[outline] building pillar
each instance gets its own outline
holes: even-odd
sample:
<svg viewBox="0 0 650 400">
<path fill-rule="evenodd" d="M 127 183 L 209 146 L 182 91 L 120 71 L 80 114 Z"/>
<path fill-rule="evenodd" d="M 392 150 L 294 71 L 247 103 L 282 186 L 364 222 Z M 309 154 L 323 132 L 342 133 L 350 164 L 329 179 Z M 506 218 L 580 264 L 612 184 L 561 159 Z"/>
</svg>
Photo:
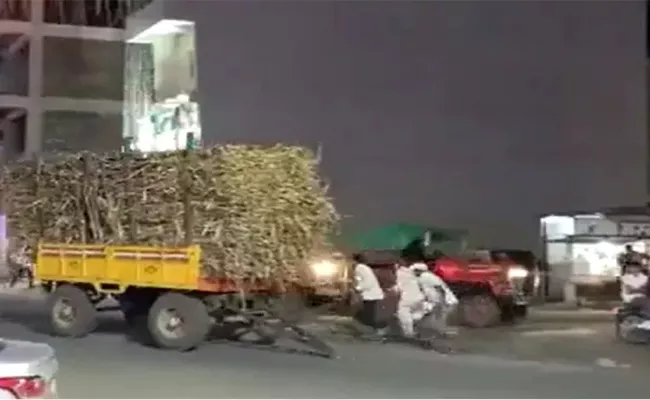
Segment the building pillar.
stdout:
<svg viewBox="0 0 650 400">
<path fill-rule="evenodd" d="M 645 56 L 646 66 L 645 64 L 646 92 L 645 100 L 646 102 L 646 121 L 645 119 L 646 127 L 646 151 L 647 157 L 646 180 L 646 196 L 647 194 L 646 206 L 650 208 L 650 1 L 646 0 L 645 3 L 645 32 L 646 36 L 645 45 L 646 52 Z"/>
<path fill-rule="evenodd" d="M 567 280 L 563 287 L 563 300 L 565 304 L 573 306 L 577 306 L 578 304 L 577 289 L 577 285 L 569 280 Z"/>
<path fill-rule="evenodd" d="M 30 42 L 29 55 L 29 82 L 28 91 L 29 105 L 27 117 L 25 152 L 25 157 L 30 157 L 31 155 L 40 151 L 42 147 L 43 135 L 43 109 L 42 94 L 44 58 L 43 46 L 44 10 L 44 0 L 31 0 L 31 22 L 33 26 Z"/>
<path fill-rule="evenodd" d="M 2 154 L 3 158 L 2 162 L 10 162 L 22 156 L 20 150 L 21 146 L 20 139 L 22 139 L 20 129 L 16 120 L 5 123 L 3 127 L 4 134 L 2 142 Z"/>
<path fill-rule="evenodd" d="M 646 57 L 645 72 L 645 82 L 646 88 L 645 92 L 646 112 L 645 116 L 646 118 L 645 122 L 646 126 L 646 195 L 646 207 L 650 207 L 650 54 Z M 650 24 L 649 20 L 646 24 Z M 650 26 L 648 29 L 650 30 Z"/>
</svg>

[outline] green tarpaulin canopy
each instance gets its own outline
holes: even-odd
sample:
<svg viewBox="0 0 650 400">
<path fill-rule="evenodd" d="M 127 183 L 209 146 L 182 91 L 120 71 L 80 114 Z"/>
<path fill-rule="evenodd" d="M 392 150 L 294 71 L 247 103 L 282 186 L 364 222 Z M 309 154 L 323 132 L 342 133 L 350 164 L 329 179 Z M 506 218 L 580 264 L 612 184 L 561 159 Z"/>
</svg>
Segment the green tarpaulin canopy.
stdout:
<svg viewBox="0 0 650 400">
<path fill-rule="evenodd" d="M 373 229 L 356 233 L 342 237 L 342 243 L 347 247 L 355 251 L 378 250 L 388 250 L 399 251 L 419 240 L 425 241 L 428 237 L 429 246 L 426 246 L 426 251 L 439 250 L 445 253 L 456 252 L 460 251 L 463 246 L 467 236 L 466 232 L 461 230 L 444 229 L 422 225 L 407 223 L 395 223 L 386 225 Z"/>
</svg>

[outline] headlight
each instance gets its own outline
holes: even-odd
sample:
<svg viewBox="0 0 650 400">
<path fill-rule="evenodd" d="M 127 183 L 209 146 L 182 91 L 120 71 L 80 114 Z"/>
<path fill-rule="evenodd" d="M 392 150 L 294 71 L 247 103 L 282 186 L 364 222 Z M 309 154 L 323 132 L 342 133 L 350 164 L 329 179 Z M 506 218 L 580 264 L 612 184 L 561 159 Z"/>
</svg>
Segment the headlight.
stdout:
<svg viewBox="0 0 650 400">
<path fill-rule="evenodd" d="M 508 273 L 508 278 L 510 279 L 525 278 L 527 277 L 529 272 L 524 268 L 519 266 L 517 267 L 513 267 L 509 268 Z"/>
<path fill-rule="evenodd" d="M 311 264 L 310 267 L 312 271 L 317 278 L 326 278 L 331 277 L 336 274 L 339 270 L 339 265 L 333 261 L 327 260 L 323 260 Z"/>
</svg>

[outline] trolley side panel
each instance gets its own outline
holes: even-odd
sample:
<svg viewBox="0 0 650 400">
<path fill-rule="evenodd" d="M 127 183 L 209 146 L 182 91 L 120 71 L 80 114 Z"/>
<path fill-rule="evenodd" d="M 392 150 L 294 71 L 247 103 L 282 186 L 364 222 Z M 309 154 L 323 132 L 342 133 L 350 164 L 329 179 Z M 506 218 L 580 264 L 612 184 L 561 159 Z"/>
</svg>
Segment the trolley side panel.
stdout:
<svg viewBox="0 0 650 400">
<path fill-rule="evenodd" d="M 35 278 L 42 280 L 66 280 L 83 278 L 92 280 L 101 279 L 105 276 L 106 264 L 105 250 L 104 246 L 96 246 L 86 245 L 82 246 L 70 245 L 40 245 L 38 250 L 35 271 Z"/>
<path fill-rule="evenodd" d="M 174 248 L 168 247 L 140 246 L 112 246 L 49 244 L 40 244 L 38 248 L 35 272 L 35 278 L 44 281 L 66 281 L 93 284 L 100 291 L 109 284 L 115 288 L 110 291 L 121 291 L 130 286 L 150 287 L 183 290 L 197 290 L 200 276 L 200 248 L 196 246 Z"/>
</svg>

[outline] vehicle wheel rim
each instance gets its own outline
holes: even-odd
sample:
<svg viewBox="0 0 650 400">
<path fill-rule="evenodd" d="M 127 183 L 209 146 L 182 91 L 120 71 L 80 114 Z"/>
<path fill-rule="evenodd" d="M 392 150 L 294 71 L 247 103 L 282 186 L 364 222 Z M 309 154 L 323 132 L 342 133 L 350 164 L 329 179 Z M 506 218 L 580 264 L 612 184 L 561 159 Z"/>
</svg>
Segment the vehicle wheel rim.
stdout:
<svg viewBox="0 0 650 400">
<path fill-rule="evenodd" d="M 183 320 L 175 309 L 166 309 L 161 311 L 158 317 L 157 322 L 157 326 L 159 331 L 166 337 L 172 339 L 177 339 L 184 336 Z"/>
<path fill-rule="evenodd" d="M 65 298 L 61 298 L 56 303 L 53 308 L 53 317 L 56 323 L 61 326 L 67 327 L 71 326 L 74 322 L 77 314 L 75 309 L 72 305 L 69 299 Z"/>
</svg>

